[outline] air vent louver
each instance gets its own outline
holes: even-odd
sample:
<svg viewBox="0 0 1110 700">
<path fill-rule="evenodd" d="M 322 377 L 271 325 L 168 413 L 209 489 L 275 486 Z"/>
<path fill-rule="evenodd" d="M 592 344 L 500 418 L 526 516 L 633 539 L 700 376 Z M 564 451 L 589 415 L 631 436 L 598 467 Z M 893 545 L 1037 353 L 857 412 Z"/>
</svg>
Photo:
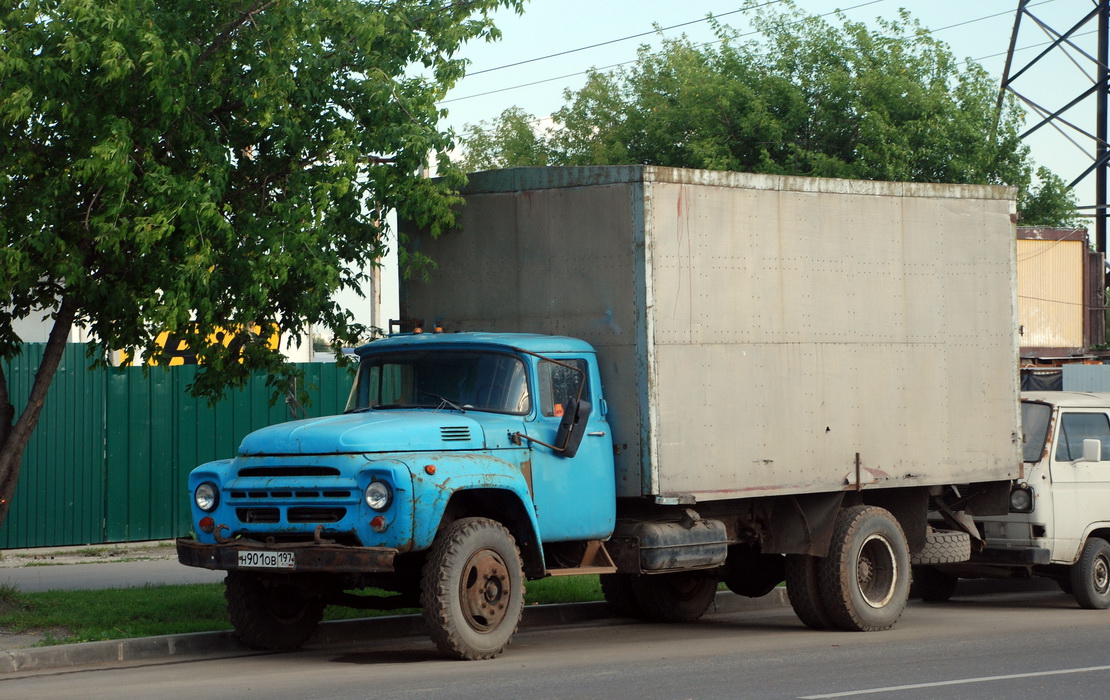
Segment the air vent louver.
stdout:
<svg viewBox="0 0 1110 700">
<path fill-rule="evenodd" d="M 469 427 L 463 426 L 461 427 L 441 427 L 441 438 L 445 441 L 468 441 L 471 439 Z"/>
</svg>

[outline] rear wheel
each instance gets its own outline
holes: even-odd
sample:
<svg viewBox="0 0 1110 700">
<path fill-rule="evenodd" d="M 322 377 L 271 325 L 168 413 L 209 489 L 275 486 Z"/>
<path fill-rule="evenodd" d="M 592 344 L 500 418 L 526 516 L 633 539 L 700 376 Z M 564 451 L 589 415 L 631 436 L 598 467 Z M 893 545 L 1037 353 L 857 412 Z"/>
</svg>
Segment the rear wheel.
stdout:
<svg viewBox="0 0 1110 700">
<path fill-rule="evenodd" d="M 1085 544 L 1079 559 L 1071 568 L 1071 582 L 1072 594 L 1081 607 L 1088 609 L 1106 609 L 1110 604 L 1110 543 L 1100 538 L 1092 537 Z"/>
<path fill-rule="evenodd" d="M 636 601 L 633 583 L 635 575 L 629 574 L 615 573 L 617 574 L 604 574 L 599 577 L 602 593 L 613 617 L 643 618 L 645 614 Z"/>
<path fill-rule="evenodd" d="M 471 660 L 492 658 L 503 651 L 511 641 L 522 615 L 524 587 L 521 558 L 514 539 L 507 529 L 498 522 L 483 518 L 465 518 L 452 523 L 437 536 L 424 567 L 421 600 L 424 618 L 432 638 L 441 652 L 453 658 Z"/>
<path fill-rule="evenodd" d="M 913 586 L 917 594 L 925 602 L 947 602 L 954 594 L 958 584 L 958 577 L 933 567 L 925 566 L 916 566 L 912 568 L 913 576 Z"/>
<path fill-rule="evenodd" d="M 834 624 L 825 609 L 821 598 L 818 580 L 818 571 L 821 560 L 815 556 L 795 554 L 785 556 L 785 577 L 788 598 L 797 617 L 808 627 L 819 630 L 833 627 Z"/>
<path fill-rule="evenodd" d="M 896 623 L 907 603 L 910 574 L 908 545 L 901 527 L 887 510 L 872 506 L 854 506 L 840 511 L 837 516 L 832 544 L 829 554 L 821 563 L 818 574 L 823 604 L 831 619 L 839 629 L 855 631 L 874 631 L 888 629 Z"/>
<path fill-rule="evenodd" d="M 228 572 L 225 581 L 225 594 L 230 618 L 237 636 L 243 644 L 254 649 L 284 651 L 297 649 L 309 638 L 322 618 L 324 604 L 320 598 L 309 594 L 307 586 L 300 586 L 295 574 L 285 575 L 263 574 L 233 570 Z"/>
<path fill-rule="evenodd" d="M 716 576 L 709 572 L 700 572 L 694 571 L 635 576 L 632 581 L 632 587 L 637 604 L 647 619 L 670 622 L 687 622 L 696 620 L 704 614 L 714 600 L 718 582 Z"/>
</svg>

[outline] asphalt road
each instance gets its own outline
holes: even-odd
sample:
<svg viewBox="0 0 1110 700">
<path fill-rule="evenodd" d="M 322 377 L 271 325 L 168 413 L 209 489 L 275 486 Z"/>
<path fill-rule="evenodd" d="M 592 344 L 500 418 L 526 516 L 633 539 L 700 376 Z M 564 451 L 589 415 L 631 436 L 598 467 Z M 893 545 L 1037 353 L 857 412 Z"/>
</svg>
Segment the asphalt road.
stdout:
<svg viewBox="0 0 1110 700">
<path fill-rule="evenodd" d="M 1110 679 L 1109 611 L 1081 611 L 1067 595 L 1046 589 L 958 598 L 944 605 L 911 604 L 895 630 L 879 633 L 814 632 L 803 627 L 788 609 L 713 614 L 696 623 L 677 625 L 608 623 L 523 630 L 507 653 L 490 662 L 453 662 L 440 659 L 430 642 L 418 637 L 307 649 L 300 652 L 51 673 L 22 678 L 0 679 L 0 698 L 264 698 L 275 700 L 290 698 L 599 698 L 821 698 L 844 697 L 907 698 L 1105 698 Z"/>
</svg>

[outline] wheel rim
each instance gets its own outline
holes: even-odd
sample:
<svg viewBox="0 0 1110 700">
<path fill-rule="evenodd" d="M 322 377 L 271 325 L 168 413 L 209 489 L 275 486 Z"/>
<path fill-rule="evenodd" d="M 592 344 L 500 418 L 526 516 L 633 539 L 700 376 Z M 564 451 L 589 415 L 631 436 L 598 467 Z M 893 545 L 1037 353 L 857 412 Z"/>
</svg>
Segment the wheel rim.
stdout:
<svg viewBox="0 0 1110 700">
<path fill-rule="evenodd" d="M 1096 593 L 1101 596 L 1105 596 L 1110 590 L 1110 563 L 1106 556 L 1098 556 L 1096 559 L 1092 568 L 1092 585 Z"/>
<path fill-rule="evenodd" d="M 287 585 L 277 585 L 272 587 L 266 592 L 264 600 L 267 609 L 274 618 L 285 623 L 295 622 L 304 615 L 308 604 L 304 597 L 295 589 Z"/>
<path fill-rule="evenodd" d="M 498 553 L 489 549 L 483 549 L 476 552 L 466 561 L 460 583 L 460 599 L 464 618 L 472 629 L 481 633 L 487 633 L 497 628 L 506 617 L 511 590 L 511 584 L 507 565 Z"/>
<path fill-rule="evenodd" d="M 870 607 L 879 608 L 886 606 L 893 597 L 899 573 L 895 553 L 889 541 L 881 535 L 876 533 L 867 537 L 860 548 L 856 560 L 856 584 L 862 598 Z"/>
</svg>

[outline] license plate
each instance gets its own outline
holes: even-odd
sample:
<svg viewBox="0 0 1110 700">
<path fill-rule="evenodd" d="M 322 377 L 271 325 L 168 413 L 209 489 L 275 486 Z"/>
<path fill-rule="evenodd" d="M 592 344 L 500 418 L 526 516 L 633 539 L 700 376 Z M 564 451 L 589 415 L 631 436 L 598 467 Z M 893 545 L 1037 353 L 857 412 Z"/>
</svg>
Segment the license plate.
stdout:
<svg viewBox="0 0 1110 700">
<path fill-rule="evenodd" d="M 238 564 L 240 568 L 274 568 L 291 569 L 295 568 L 295 556 L 294 552 L 244 551 L 238 551 Z"/>
</svg>

